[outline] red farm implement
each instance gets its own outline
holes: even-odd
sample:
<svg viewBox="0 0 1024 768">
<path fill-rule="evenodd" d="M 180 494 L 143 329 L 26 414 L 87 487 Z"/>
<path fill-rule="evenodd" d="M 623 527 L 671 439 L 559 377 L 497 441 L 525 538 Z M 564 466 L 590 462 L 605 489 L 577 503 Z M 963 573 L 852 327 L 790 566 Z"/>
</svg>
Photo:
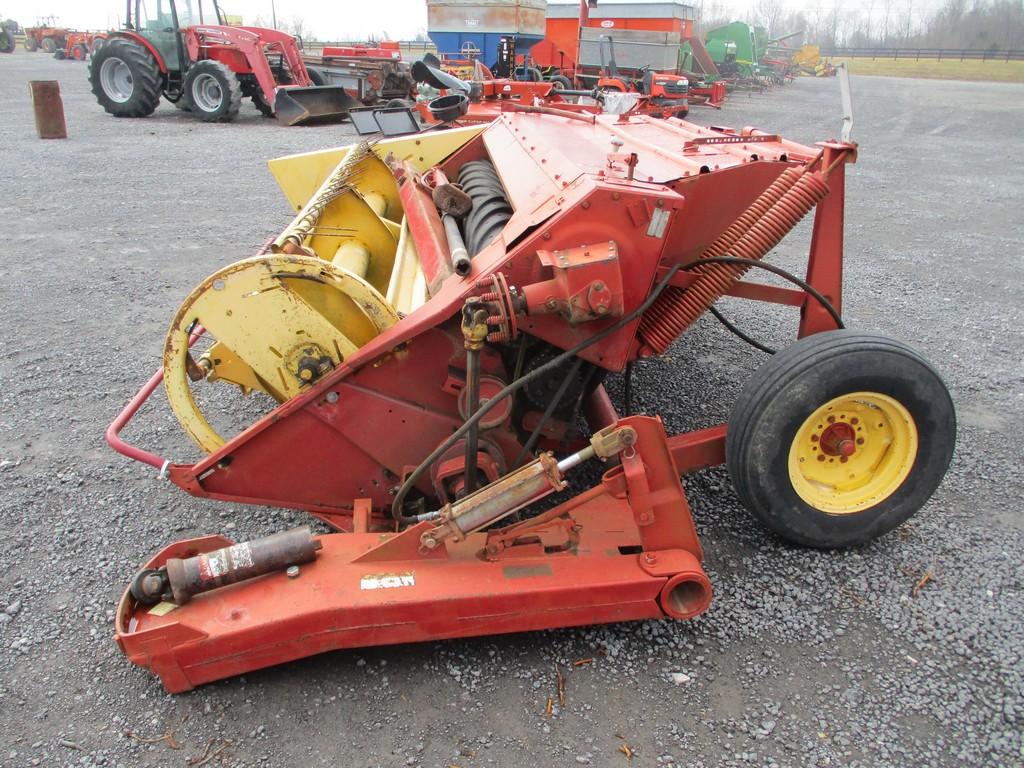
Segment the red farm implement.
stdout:
<svg viewBox="0 0 1024 768">
<path fill-rule="evenodd" d="M 54 55 L 57 59 L 64 60 L 85 61 L 89 56 L 98 52 L 108 39 L 108 34 L 103 32 L 68 32 L 64 46 L 56 51 Z"/>
<path fill-rule="evenodd" d="M 951 456 L 955 430 L 953 405 L 939 376 L 918 354 L 898 341 L 842 328 L 844 179 L 858 149 L 847 139 L 804 146 L 763 131 L 705 128 L 674 118 L 508 111 L 489 123 L 283 158 L 270 165 L 296 217 L 261 254 L 224 267 L 200 282 L 177 311 L 164 344 L 164 365 L 109 428 L 108 441 L 119 452 L 159 469 L 175 486 L 199 498 L 306 510 L 336 531 L 318 536 L 305 527 L 245 543 L 213 535 L 172 544 L 151 557 L 119 601 L 115 639 L 131 661 L 153 671 L 171 692 L 313 654 L 338 649 L 642 619 L 689 619 L 709 607 L 712 590 L 680 476 L 725 462 L 742 503 L 772 530 L 799 544 L 831 548 L 863 542 L 897 527 L 924 504 L 940 482 Z M 670 437 L 658 416 L 614 407 L 603 383 L 641 359 L 662 354 L 724 295 L 799 312 L 799 340 L 769 359 L 744 388 L 728 423 Z M 124 442 L 119 433 L 162 381 L 174 414 L 204 455 L 196 462 L 172 462 Z M 814 214 L 806 268 L 798 277 L 763 259 L 805 215 Z M 212 388 L 230 392 L 260 392 L 273 409 L 232 435 Z M 787 287 L 752 278 L 768 270 L 786 278 Z M 542 503 L 556 491 L 566 492 L 560 504 Z"/>
<path fill-rule="evenodd" d="M 41 49 L 46 52 L 53 54 L 65 47 L 69 30 L 55 25 L 54 17 L 48 17 L 36 26 L 25 28 L 24 33 L 24 47 L 26 51 L 33 52 Z"/>
</svg>

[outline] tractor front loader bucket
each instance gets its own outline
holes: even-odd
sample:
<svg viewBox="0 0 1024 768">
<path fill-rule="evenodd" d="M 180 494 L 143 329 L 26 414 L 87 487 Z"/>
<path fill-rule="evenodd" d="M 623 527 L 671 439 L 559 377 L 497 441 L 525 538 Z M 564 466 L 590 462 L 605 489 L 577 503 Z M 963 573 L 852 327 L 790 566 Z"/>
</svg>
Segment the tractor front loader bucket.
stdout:
<svg viewBox="0 0 1024 768">
<path fill-rule="evenodd" d="M 275 112 L 277 119 L 282 125 L 289 126 L 338 122 L 347 117 L 350 110 L 363 105 L 341 86 L 311 86 L 280 89 L 277 93 L 275 103 Z"/>
</svg>

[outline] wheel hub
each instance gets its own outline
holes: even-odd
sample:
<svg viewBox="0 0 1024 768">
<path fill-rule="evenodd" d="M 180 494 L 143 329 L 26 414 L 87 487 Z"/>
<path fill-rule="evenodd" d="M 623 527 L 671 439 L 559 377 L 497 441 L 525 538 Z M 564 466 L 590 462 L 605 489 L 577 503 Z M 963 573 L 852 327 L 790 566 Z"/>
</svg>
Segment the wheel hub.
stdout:
<svg viewBox="0 0 1024 768">
<path fill-rule="evenodd" d="M 134 89 L 133 80 L 130 68 L 121 58 L 111 57 L 103 61 L 100 70 L 100 79 L 103 90 L 110 99 L 117 103 L 126 103 L 131 97 Z"/>
<path fill-rule="evenodd" d="M 896 492 L 911 471 L 917 454 L 918 436 L 916 425 L 906 408 L 892 397 L 876 392 L 857 392 L 832 399 L 818 408 L 802 423 L 792 441 L 789 457 L 789 474 L 794 489 L 802 500 L 817 510 L 830 514 L 852 514 L 876 505 Z"/>
<path fill-rule="evenodd" d="M 214 112 L 221 107 L 223 99 L 223 92 L 219 82 L 213 75 L 201 74 L 194 79 L 192 86 L 192 95 L 194 103 L 205 112 Z"/>
<path fill-rule="evenodd" d="M 860 421 L 854 416 L 850 423 L 844 422 L 831 422 L 819 436 L 813 434 L 812 441 L 817 440 L 821 449 L 818 460 L 824 460 L 826 456 L 839 456 L 845 458 L 851 457 L 856 449 L 856 433 L 854 427 Z"/>
</svg>

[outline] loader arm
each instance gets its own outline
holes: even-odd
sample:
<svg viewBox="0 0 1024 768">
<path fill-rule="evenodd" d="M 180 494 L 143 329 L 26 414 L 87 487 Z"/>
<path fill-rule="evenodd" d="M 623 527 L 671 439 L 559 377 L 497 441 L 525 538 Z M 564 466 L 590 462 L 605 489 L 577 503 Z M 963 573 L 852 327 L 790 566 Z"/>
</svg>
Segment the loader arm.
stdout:
<svg viewBox="0 0 1024 768">
<path fill-rule="evenodd" d="M 292 75 L 295 85 L 305 87 L 314 85 L 309 76 L 297 42 L 293 36 L 277 30 L 257 27 L 228 27 L 232 30 L 243 30 L 256 34 L 264 45 L 269 44 L 279 45 L 287 63 L 288 68 Z"/>
<path fill-rule="evenodd" d="M 212 25 L 198 25 L 187 30 L 186 44 L 190 60 L 196 61 L 208 58 L 218 59 L 217 48 L 223 46 L 239 51 L 244 57 L 247 65 L 256 79 L 267 103 L 273 105 L 278 87 L 265 52 L 265 45 L 279 45 L 297 86 L 311 86 L 308 74 L 297 52 L 297 47 L 293 38 L 287 34 L 274 30 L 259 28 L 231 27 Z M 232 65 L 229 59 L 226 64 Z"/>
</svg>

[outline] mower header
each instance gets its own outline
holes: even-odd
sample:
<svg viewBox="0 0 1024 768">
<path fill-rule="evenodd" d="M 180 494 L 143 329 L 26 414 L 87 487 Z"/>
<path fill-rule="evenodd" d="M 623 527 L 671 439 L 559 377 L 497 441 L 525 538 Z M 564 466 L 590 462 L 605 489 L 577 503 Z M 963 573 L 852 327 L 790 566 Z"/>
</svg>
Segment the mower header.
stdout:
<svg viewBox="0 0 1024 768">
<path fill-rule="evenodd" d="M 488 124 L 281 158 L 270 163 L 295 217 L 258 255 L 223 267 L 199 283 L 177 310 L 164 344 L 164 367 L 109 429 L 113 447 L 159 468 L 175 485 L 198 497 L 307 510 L 339 532 L 312 537 L 308 527 L 238 544 L 215 535 L 172 544 L 151 557 L 118 604 L 115 638 L 129 659 L 155 672 L 170 692 L 328 650 L 650 618 L 691 619 L 706 610 L 713 594 L 680 475 L 725 462 L 744 505 L 780 535 L 804 545 L 834 547 L 865 541 L 902 523 L 928 499 L 949 463 L 955 426 L 951 402 L 938 376 L 919 355 L 892 340 L 842 329 L 843 194 L 846 165 L 856 158 L 856 145 L 833 141 L 809 148 L 754 129 L 735 131 L 640 115 L 591 115 L 520 104 Z M 799 341 L 768 360 L 739 398 L 730 423 L 669 437 L 659 417 L 634 414 L 628 372 L 638 360 L 663 353 L 724 295 L 799 308 Z M 194 463 L 172 463 L 126 444 L 117 435 L 162 377 L 172 411 L 206 457 Z M 233 435 L 213 393 L 197 398 L 194 389 L 218 382 L 265 394 L 277 406 Z M 779 241 L 813 210 L 814 224 L 805 279 L 763 261 Z M 775 272 L 797 287 L 785 288 L 743 279 L 754 268 Z M 603 383 L 612 372 L 625 375 L 625 399 L 614 406 Z M 599 469 L 600 481 L 582 484 L 583 464 Z M 538 503 L 560 490 L 566 500 L 547 508 Z"/>
</svg>

